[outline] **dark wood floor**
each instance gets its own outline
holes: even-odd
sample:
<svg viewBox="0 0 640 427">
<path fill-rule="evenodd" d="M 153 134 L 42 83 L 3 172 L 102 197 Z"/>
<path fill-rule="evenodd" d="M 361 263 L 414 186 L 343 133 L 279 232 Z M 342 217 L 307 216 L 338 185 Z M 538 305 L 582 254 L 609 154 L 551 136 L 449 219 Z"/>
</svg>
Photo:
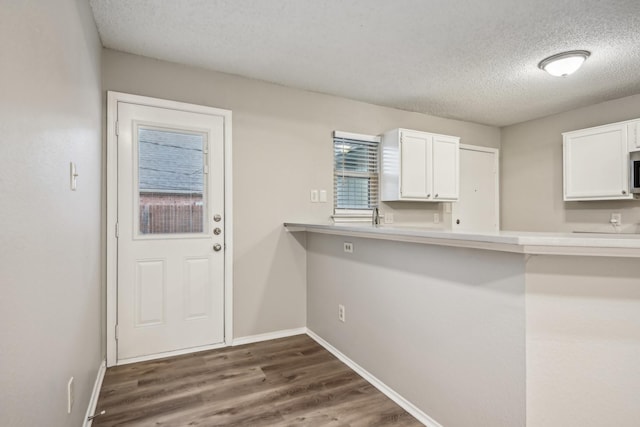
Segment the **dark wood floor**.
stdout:
<svg viewBox="0 0 640 427">
<path fill-rule="evenodd" d="M 93 426 L 288 426 L 422 426 L 419 422 L 306 335 L 293 337 L 110 368 L 106 372 L 100 395 L 96 413 L 106 409 L 106 414 L 95 419 Z"/>
</svg>

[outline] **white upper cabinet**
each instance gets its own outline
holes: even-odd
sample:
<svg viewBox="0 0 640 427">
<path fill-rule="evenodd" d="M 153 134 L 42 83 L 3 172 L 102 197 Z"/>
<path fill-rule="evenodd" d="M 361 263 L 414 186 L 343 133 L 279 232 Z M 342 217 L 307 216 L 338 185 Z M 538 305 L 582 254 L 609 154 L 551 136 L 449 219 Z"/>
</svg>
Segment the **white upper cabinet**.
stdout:
<svg viewBox="0 0 640 427">
<path fill-rule="evenodd" d="M 563 133 L 564 167 L 564 201 L 593 200 L 609 200 L 632 199 L 632 195 L 629 191 L 629 145 L 628 134 L 629 122 L 624 122 L 570 132 Z"/>
<path fill-rule="evenodd" d="M 431 163 L 432 141 L 431 136 L 418 132 L 403 132 L 401 137 L 400 148 L 400 179 L 401 197 L 423 199 L 429 199 L 431 196 L 432 178 L 429 169 L 427 165 Z M 398 197 L 394 194 L 393 198 Z"/>
<path fill-rule="evenodd" d="M 459 189 L 459 138 L 455 137 L 404 129 L 395 129 L 384 134 L 381 153 L 382 201 L 454 201 L 458 199 Z"/>
<path fill-rule="evenodd" d="M 445 200 L 450 201 L 457 200 L 459 196 L 459 138 L 440 135 L 434 135 L 433 146 L 433 190 L 435 201 Z"/>
</svg>

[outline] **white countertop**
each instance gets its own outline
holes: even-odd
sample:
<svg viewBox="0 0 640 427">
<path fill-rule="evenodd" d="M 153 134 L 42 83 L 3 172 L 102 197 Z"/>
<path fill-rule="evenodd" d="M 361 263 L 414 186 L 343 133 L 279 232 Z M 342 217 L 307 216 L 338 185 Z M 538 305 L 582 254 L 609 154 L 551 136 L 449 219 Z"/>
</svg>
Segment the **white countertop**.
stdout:
<svg viewBox="0 0 640 427">
<path fill-rule="evenodd" d="M 572 255 L 627 257 L 640 257 L 640 235 L 636 234 L 561 233 L 506 231 L 484 232 L 463 232 L 410 226 L 384 225 L 375 226 L 365 223 L 292 223 L 283 224 L 291 232 L 300 231 L 378 239 L 481 249 L 528 254 Z"/>
</svg>

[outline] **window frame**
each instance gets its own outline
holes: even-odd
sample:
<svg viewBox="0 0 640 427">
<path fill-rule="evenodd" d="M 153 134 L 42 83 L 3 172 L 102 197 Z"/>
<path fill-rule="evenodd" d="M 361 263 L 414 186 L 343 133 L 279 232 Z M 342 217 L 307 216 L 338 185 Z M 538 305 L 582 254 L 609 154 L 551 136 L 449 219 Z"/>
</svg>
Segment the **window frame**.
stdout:
<svg viewBox="0 0 640 427">
<path fill-rule="evenodd" d="M 375 176 L 378 181 L 375 207 L 378 207 L 380 202 L 380 149 L 382 139 L 380 135 L 374 135 L 362 134 L 340 131 L 333 131 L 332 150 L 333 148 L 333 187 L 334 191 L 333 204 L 333 215 L 331 216 L 334 222 L 365 222 L 371 219 L 373 208 L 369 209 L 346 209 L 337 207 L 337 187 L 336 178 L 337 180 L 335 157 L 335 142 L 337 138 L 344 139 L 349 139 L 357 141 L 370 142 L 377 143 L 376 152 L 377 159 Z"/>
</svg>

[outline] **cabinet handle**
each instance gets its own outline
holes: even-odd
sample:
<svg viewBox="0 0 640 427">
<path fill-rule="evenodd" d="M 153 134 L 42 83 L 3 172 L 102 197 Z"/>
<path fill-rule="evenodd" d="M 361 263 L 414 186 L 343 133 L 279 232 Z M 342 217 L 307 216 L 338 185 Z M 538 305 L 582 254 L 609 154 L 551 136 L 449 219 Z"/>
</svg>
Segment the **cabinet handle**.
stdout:
<svg viewBox="0 0 640 427">
<path fill-rule="evenodd" d="M 434 197 L 437 198 L 438 198 L 438 194 L 436 193 Z"/>
<path fill-rule="evenodd" d="M 627 194 L 626 190 L 622 190 L 622 194 L 625 195 Z"/>
<path fill-rule="evenodd" d="M 430 198 L 431 195 L 429 194 L 428 193 L 426 197 L 429 198 Z"/>
</svg>

